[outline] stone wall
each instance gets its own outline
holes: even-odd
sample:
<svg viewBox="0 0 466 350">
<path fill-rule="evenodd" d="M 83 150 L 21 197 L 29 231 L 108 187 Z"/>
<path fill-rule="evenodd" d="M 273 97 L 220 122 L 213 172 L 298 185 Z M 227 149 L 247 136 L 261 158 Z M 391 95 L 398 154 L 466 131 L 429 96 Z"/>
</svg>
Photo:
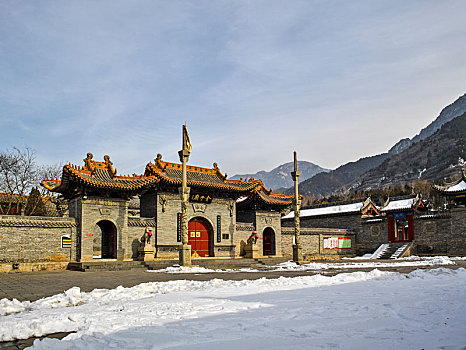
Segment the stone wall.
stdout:
<svg viewBox="0 0 466 350">
<path fill-rule="evenodd" d="M 440 254 L 466 256 L 466 208 L 453 208 L 448 211 L 437 215 L 421 215 L 415 222 L 415 243 L 414 252 L 418 255 L 440 255 Z"/>
<path fill-rule="evenodd" d="M 357 231 L 361 229 L 361 213 L 356 213 L 354 214 L 331 215 L 313 216 L 304 216 L 300 217 L 300 226 L 313 228 L 318 227 L 326 228 L 347 229 L 351 229 Z M 289 218 L 291 219 L 282 220 L 282 225 L 286 227 L 294 227 L 294 218 Z"/>
<path fill-rule="evenodd" d="M 414 254 L 419 255 L 432 255 L 439 254 L 444 255 L 448 254 L 448 241 L 450 240 L 451 232 L 451 215 L 445 213 L 441 215 L 425 215 L 415 218 L 414 222 L 415 226 L 414 250 Z"/>
<path fill-rule="evenodd" d="M 388 226 L 386 217 L 379 217 L 377 218 L 371 218 L 363 219 L 359 218 L 360 225 L 360 229 L 356 230 L 356 253 L 359 257 L 365 254 L 373 253 L 380 245 L 388 242 Z"/>
<path fill-rule="evenodd" d="M 72 253 L 74 246 L 74 239 L 76 235 L 77 222 L 74 218 L 48 217 L 0 216 L 0 263 L 20 263 L 43 262 L 67 262 L 72 260 Z M 72 240 L 72 248 L 62 248 L 61 243 L 61 238 L 65 235 L 69 236 Z"/>
<path fill-rule="evenodd" d="M 383 227 L 387 225 L 382 222 L 386 219 L 379 219 L 375 222 L 370 222 L 372 219 L 362 219 L 360 213 L 352 213 L 354 214 L 329 215 L 306 217 L 300 217 L 300 224 L 301 228 L 324 228 L 324 230 L 337 229 L 349 230 L 355 234 L 353 238 L 352 244 L 354 251 L 344 255 L 349 255 L 353 254 L 362 255 L 366 253 L 375 251 L 382 243 L 386 243 L 388 236 L 386 231 Z M 282 225 L 285 227 L 294 227 L 294 222 L 292 218 L 290 219 L 282 220 Z M 327 256 L 329 253 L 325 253 Z"/>
<path fill-rule="evenodd" d="M 305 260 L 328 259 L 333 259 L 343 257 L 350 257 L 356 254 L 355 240 L 356 235 L 354 231 L 345 229 L 323 228 L 300 228 L 300 239 L 303 250 L 303 255 Z M 291 258 L 293 253 L 292 246 L 294 243 L 294 228 L 286 227 L 282 227 L 282 255 Z M 338 237 L 351 239 L 351 248 L 339 249 L 324 249 L 323 243 L 325 237 Z"/>
<path fill-rule="evenodd" d="M 451 218 L 451 229 L 450 238 L 448 244 L 448 250 L 449 254 L 466 256 L 466 210 L 465 206 L 460 208 L 453 208 L 450 210 Z"/>
</svg>

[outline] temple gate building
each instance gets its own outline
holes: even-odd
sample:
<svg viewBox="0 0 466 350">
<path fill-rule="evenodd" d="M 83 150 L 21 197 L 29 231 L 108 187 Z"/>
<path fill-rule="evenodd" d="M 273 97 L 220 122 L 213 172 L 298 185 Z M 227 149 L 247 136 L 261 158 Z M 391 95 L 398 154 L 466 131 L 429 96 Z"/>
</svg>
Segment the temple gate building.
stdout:
<svg viewBox="0 0 466 350">
<path fill-rule="evenodd" d="M 93 160 L 92 154 L 88 153 L 83 167 L 69 164 L 63 167 L 62 179 L 45 179 L 41 184 L 51 191 L 62 194 L 69 202 L 69 215 L 77 220 L 77 233 L 72 239 L 72 261 L 93 261 L 97 259 L 137 260 L 142 238 L 147 229 L 154 233 L 152 239 L 155 249 L 155 259 L 177 259 L 181 241 L 181 200 L 179 192 L 182 179 L 181 164 L 163 161 L 160 154 L 147 165 L 143 175 L 121 176 L 117 174 L 109 157 L 105 156 L 103 162 Z M 281 215 L 290 208 L 293 196 L 273 193 L 265 188 L 261 180 L 229 180 L 222 173 L 215 162 L 213 168 L 207 168 L 187 165 L 187 179 L 190 190 L 188 213 L 188 236 L 193 258 L 217 257 L 235 258 L 243 255 L 247 240 L 253 232 L 259 236 L 258 245 L 262 256 L 281 256 Z M 139 216 L 129 215 L 129 201 L 137 195 L 140 199 Z"/>
</svg>

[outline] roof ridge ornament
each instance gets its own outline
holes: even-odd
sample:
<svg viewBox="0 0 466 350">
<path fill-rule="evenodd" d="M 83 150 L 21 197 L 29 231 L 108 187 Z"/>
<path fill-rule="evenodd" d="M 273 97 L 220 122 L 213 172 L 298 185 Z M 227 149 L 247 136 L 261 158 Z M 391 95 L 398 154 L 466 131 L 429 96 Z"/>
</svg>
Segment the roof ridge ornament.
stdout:
<svg viewBox="0 0 466 350">
<path fill-rule="evenodd" d="M 112 176 L 115 176 L 117 172 L 117 170 L 113 168 L 113 164 L 110 160 L 110 156 L 109 155 L 105 155 L 104 158 L 104 162 L 108 170 Z"/>
<path fill-rule="evenodd" d="M 84 168 L 89 171 L 92 173 L 90 174 L 94 174 L 95 170 L 95 162 L 93 159 L 93 154 L 89 152 L 86 157 L 84 160 L 83 158 L 83 160 L 85 164 Z"/>
</svg>

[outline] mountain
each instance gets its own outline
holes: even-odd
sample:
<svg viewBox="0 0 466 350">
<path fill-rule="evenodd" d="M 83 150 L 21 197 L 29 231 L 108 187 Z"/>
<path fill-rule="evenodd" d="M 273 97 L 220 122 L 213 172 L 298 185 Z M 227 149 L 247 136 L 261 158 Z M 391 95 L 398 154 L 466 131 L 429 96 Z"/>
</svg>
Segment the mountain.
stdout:
<svg viewBox="0 0 466 350">
<path fill-rule="evenodd" d="M 460 116 L 446 123 L 432 135 L 412 144 L 409 148 L 397 154 L 393 155 L 377 167 L 370 170 L 351 183 L 349 187 L 351 191 L 367 190 L 376 188 L 400 185 L 404 183 L 413 182 L 419 180 L 434 181 L 450 177 L 458 173 L 460 168 L 466 166 L 466 112 Z"/>
<path fill-rule="evenodd" d="M 432 135 L 446 123 L 461 115 L 466 112 L 466 94 L 464 94 L 451 104 L 447 106 L 442 110 L 437 118 L 430 124 L 425 128 L 422 129 L 420 133 L 411 139 L 407 138 L 401 140 L 392 147 L 389 151 L 390 154 L 397 154 L 402 152 L 410 147 L 414 143 L 422 140 Z"/>
<path fill-rule="evenodd" d="M 306 196 L 311 196 L 315 198 L 330 196 L 336 191 L 344 187 L 369 170 L 378 166 L 389 157 L 389 153 L 385 153 L 374 156 L 362 158 L 357 161 L 345 164 L 332 171 L 318 174 L 302 182 L 299 187 L 299 193 Z M 294 189 L 290 188 L 284 192 L 291 193 Z"/>
<path fill-rule="evenodd" d="M 287 188 L 293 186 L 293 181 L 290 174 L 293 170 L 293 161 L 279 166 L 268 172 L 266 171 L 260 171 L 254 174 L 245 174 L 235 175 L 230 179 L 239 179 L 241 178 L 246 179 L 250 178 L 261 179 L 266 188 L 271 188 L 275 190 L 282 188 Z M 305 161 L 298 161 L 298 170 L 301 171 L 300 182 L 301 182 L 319 173 L 330 171 L 313 163 Z"/>
</svg>

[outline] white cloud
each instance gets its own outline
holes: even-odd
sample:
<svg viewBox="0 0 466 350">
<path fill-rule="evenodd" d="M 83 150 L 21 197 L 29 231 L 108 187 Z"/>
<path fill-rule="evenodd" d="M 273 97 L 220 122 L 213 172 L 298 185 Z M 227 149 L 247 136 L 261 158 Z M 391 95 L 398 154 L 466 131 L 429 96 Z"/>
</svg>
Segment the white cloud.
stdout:
<svg viewBox="0 0 466 350">
<path fill-rule="evenodd" d="M 461 1 L 439 2 L 370 1 L 348 2 L 296 1 L 217 2 L 87 1 L 20 3 L 5 1 L 0 6 L 0 70 L 0 117 L 2 149 L 26 141 L 44 157 L 81 161 L 85 153 L 110 154 L 116 166 L 124 172 L 142 171 L 144 165 L 159 153 L 171 161 L 177 161 L 181 123 L 188 122 L 194 148 L 190 162 L 209 167 L 215 161 L 230 174 L 269 169 L 289 160 L 292 151 L 297 148 L 301 158 L 329 167 L 387 150 L 402 137 L 412 136 L 434 119 L 440 110 L 464 92 L 466 47 L 460 44 L 466 33 L 463 21 L 466 10 Z"/>
</svg>

